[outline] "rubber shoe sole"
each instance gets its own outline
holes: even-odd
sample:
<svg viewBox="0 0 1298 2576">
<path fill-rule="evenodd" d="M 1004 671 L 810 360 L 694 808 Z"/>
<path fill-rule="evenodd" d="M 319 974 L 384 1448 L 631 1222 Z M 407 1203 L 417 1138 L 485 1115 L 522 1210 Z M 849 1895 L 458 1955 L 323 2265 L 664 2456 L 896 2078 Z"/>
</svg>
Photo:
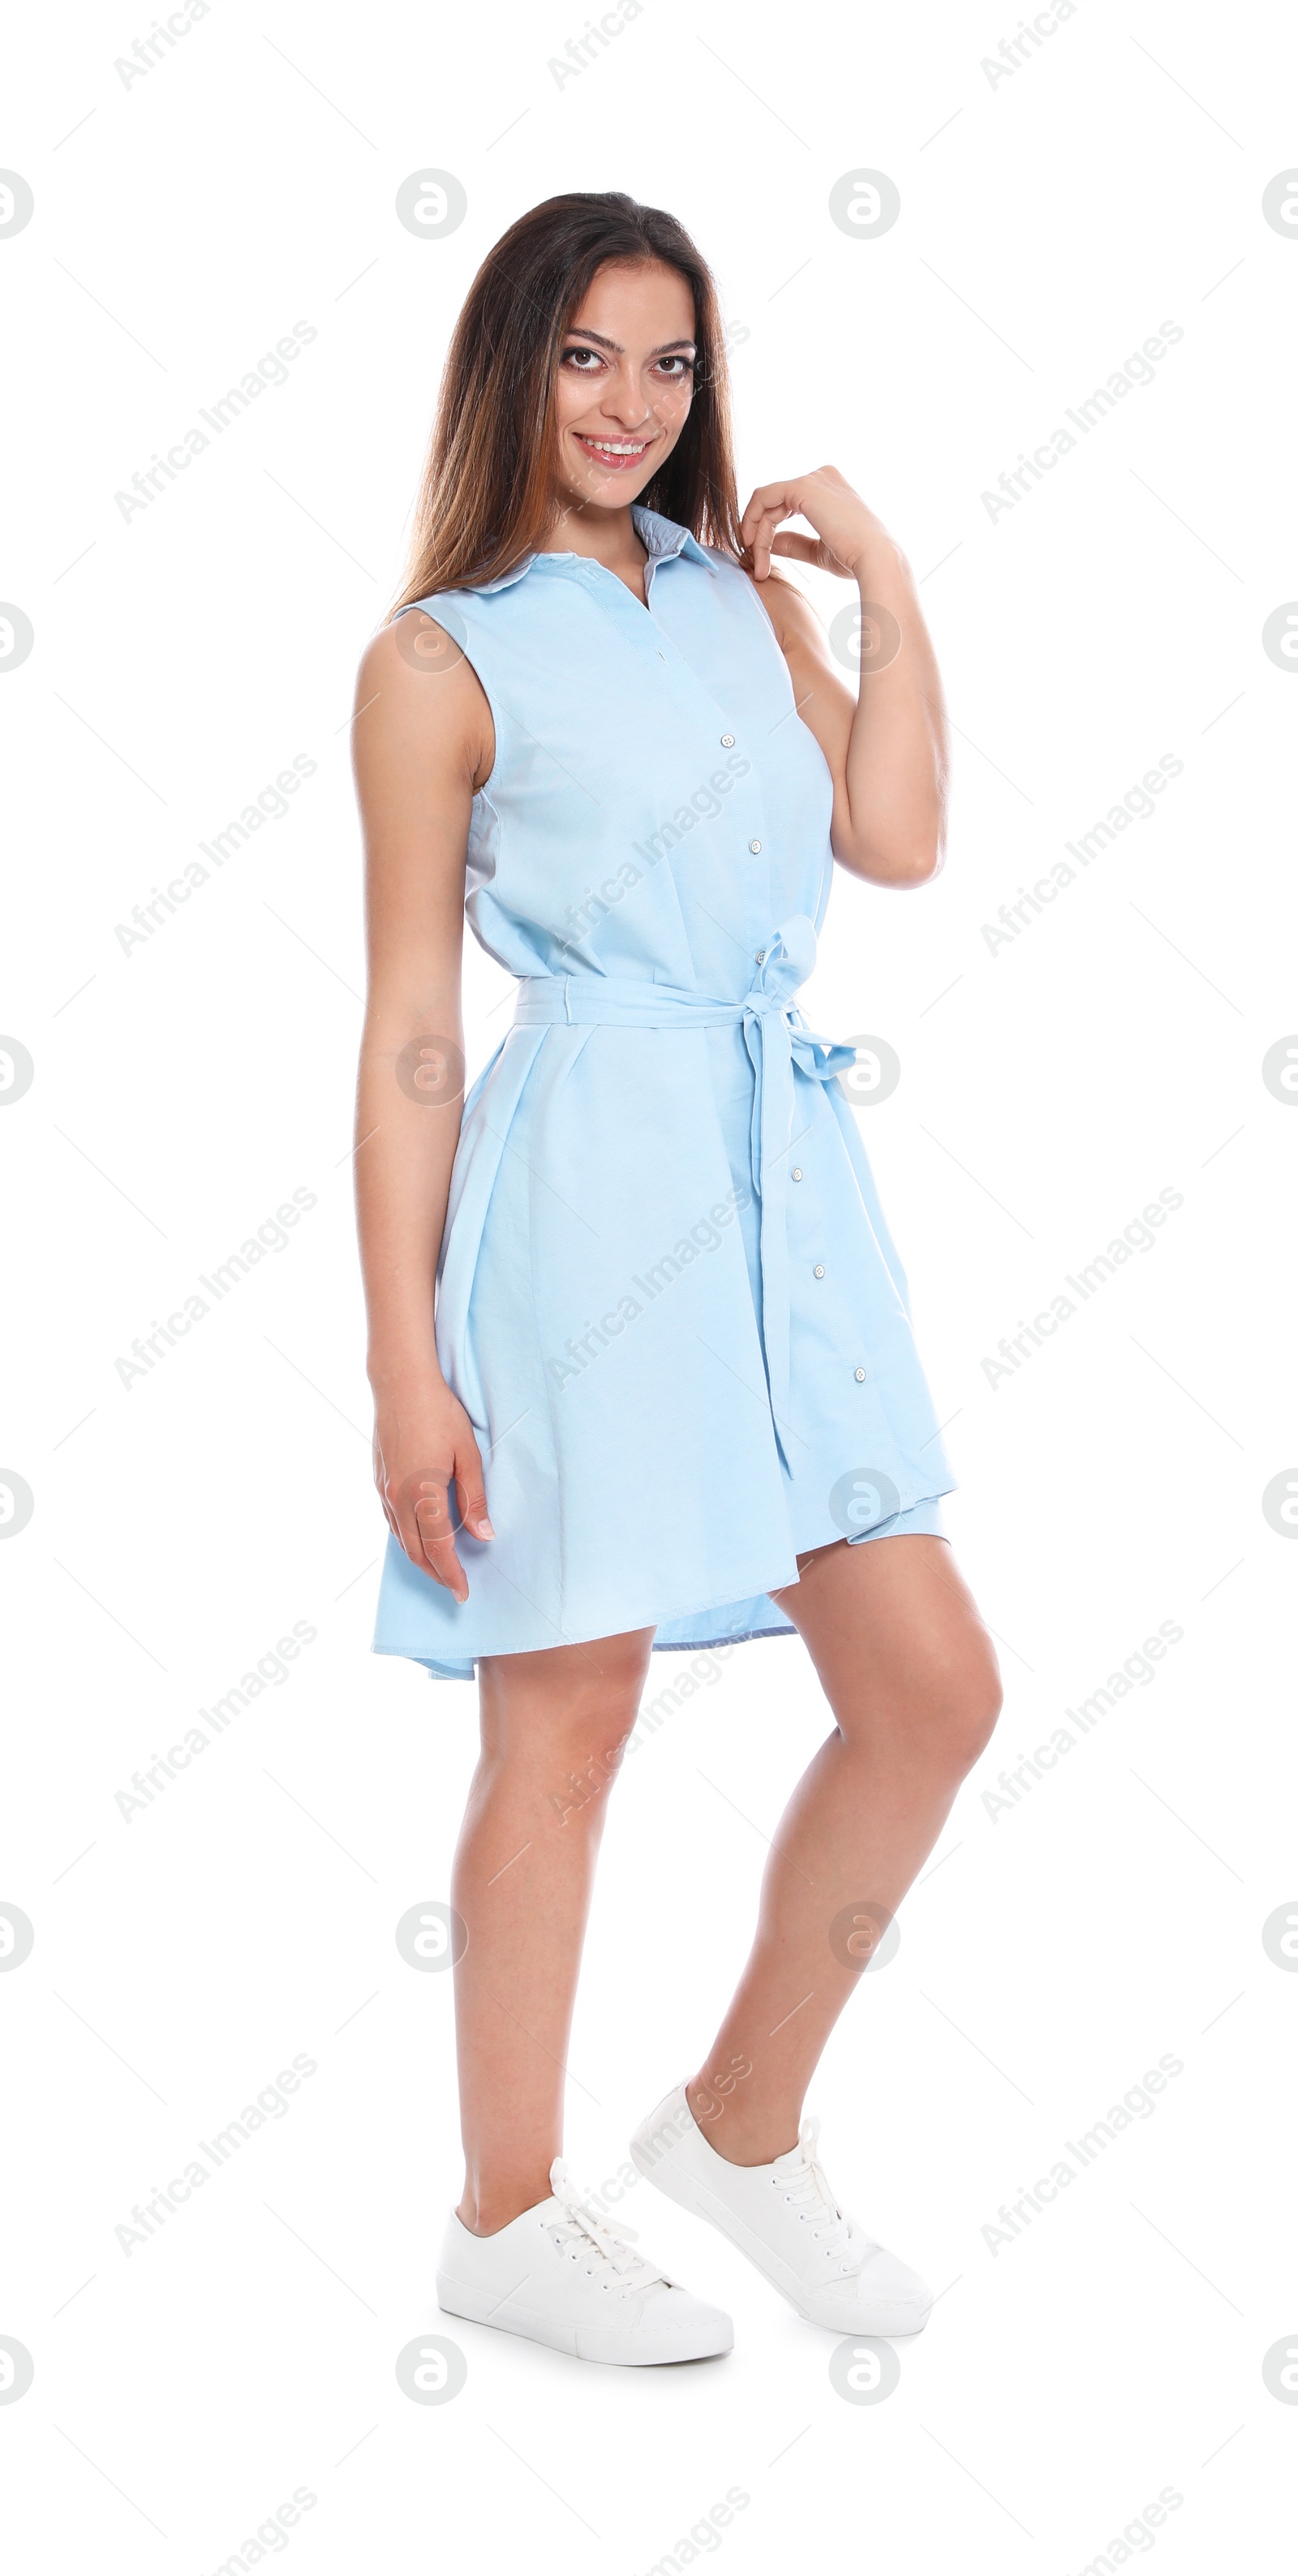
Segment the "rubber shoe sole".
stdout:
<svg viewBox="0 0 1298 2576">
<path fill-rule="evenodd" d="M 869 2324 L 834 2313 L 834 2303 L 828 2295 L 809 2294 L 792 2270 L 701 2178 L 690 2172 L 671 2147 L 656 2147 L 653 2142 L 662 2122 L 662 2107 L 650 2113 L 630 2141 L 629 2154 L 638 2172 L 668 2197 L 726 2237 L 807 2322 L 844 2334 L 874 2334 L 889 2340 L 908 2338 L 925 2330 L 933 2301 L 927 2291 L 911 2299 L 879 2298 L 868 2308 Z"/>
<path fill-rule="evenodd" d="M 665 2317 L 648 2349 L 628 2350 L 633 2330 L 589 2323 L 574 2324 L 556 2320 L 516 2299 L 495 2301 L 439 2272 L 436 2285 L 439 2305 L 444 2312 L 523 2337 L 580 2360 L 608 2365 L 651 2367 L 721 2357 L 733 2349 L 733 2328 L 722 2312 L 691 2304 L 697 2312 L 689 2318 Z M 655 2301 L 672 2292 L 655 2294 Z"/>
</svg>

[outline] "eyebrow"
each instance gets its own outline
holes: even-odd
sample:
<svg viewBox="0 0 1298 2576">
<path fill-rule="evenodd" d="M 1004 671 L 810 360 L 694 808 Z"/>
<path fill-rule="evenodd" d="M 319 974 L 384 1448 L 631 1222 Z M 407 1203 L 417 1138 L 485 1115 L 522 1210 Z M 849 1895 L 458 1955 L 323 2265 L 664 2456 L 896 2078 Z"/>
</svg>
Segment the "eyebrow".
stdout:
<svg viewBox="0 0 1298 2576">
<path fill-rule="evenodd" d="M 622 345 L 600 333 L 572 325 L 566 337 L 579 338 L 596 344 L 617 354 L 626 354 Z M 689 337 L 662 344 L 649 352 L 650 357 L 685 349 L 693 349 L 698 344 Z"/>
</svg>

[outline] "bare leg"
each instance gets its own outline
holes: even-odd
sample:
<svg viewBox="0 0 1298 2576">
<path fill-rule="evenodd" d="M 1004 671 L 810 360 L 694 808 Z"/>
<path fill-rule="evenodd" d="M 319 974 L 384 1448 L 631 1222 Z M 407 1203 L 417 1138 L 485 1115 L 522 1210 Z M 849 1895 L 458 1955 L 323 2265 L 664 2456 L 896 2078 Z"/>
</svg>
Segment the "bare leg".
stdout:
<svg viewBox="0 0 1298 2576">
<path fill-rule="evenodd" d="M 779 1824 L 765 1873 L 756 1939 L 733 2002 L 687 2096 L 695 2117 L 716 2152 L 738 2164 L 768 2163 L 797 2144 L 803 2096 L 826 2041 L 875 1945 L 867 1905 L 881 1934 L 941 1830 L 959 1783 L 988 1740 L 1001 1706 L 995 1651 L 943 1538 L 909 1534 L 851 1546 L 842 1541 L 799 1559 L 800 1581 L 779 1596 L 811 1655 L 837 1725 L 801 1779 Z"/>
<path fill-rule="evenodd" d="M 492 2234 L 549 2195 L 549 2165 L 561 2151 L 564 2074 L 576 1983 L 607 1793 L 637 1712 L 654 1631 L 649 1628 L 582 1646 L 487 1658 L 479 1664 L 482 1747 L 456 1855 L 452 1897 L 470 1938 L 455 1972 L 457 2043 L 466 2180 L 457 2215 L 473 2233 Z"/>
</svg>

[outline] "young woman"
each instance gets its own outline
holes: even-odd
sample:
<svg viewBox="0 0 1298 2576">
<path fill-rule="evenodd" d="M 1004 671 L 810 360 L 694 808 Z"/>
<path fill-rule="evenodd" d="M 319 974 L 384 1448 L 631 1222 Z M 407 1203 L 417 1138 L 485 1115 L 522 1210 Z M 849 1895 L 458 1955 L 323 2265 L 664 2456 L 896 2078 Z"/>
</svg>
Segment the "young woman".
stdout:
<svg viewBox="0 0 1298 2576">
<path fill-rule="evenodd" d="M 482 1747 L 455 1864 L 456 2008 L 466 2180 L 437 2274 L 442 2308 L 604 2363 L 667 2362 L 729 2350 L 730 2319 L 670 2282 L 586 2201 L 559 2158 L 564 2061 L 605 1800 L 655 1651 L 798 1631 L 824 1688 L 834 1727 L 794 1791 L 771 1848 L 753 1949 L 733 2002 L 693 2077 L 650 2114 L 631 2145 L 640 2172 L 728 2235 L 803 2315 L 839 2334 L 909 2334 L 926 2322 L 928 2290 L 847 2215 L 828 2184 L 802 2098 L 830 2031 L 996 1721 L 995 1654 L 941 1532 L 936 1499 L 952 1485 L 911 1334 L 905 1285 L 838 1076 L 852 1056 L 806 1029 L 795 998 L 812 968 L 832 869 L 908 889 L 941 864 L 945 773 L 941 689 L 906 561 L 875 516 L 832 466 L 766 483 L 737 513 L 722 331 L 711 275 L 677 221 L 619 194 L 566 194 L 508 230 L 475 279 L 450 347 L 404 601 L 363 659 L 354 742 L 368 859 L 371 984 L 360 1068 L 357 1171 L 380 1491 L 390 1529 L 375 1647 L 479 1683 Z M 463 914 L 486 951 L 520 980 L 512 1026 L 464 1100 L 460 982 Z M 771 571 L 778 554 L 839 574 L 860 592 L 864 667 L 858 699 L 839 676 L 805 597 Z"/>
</svg>

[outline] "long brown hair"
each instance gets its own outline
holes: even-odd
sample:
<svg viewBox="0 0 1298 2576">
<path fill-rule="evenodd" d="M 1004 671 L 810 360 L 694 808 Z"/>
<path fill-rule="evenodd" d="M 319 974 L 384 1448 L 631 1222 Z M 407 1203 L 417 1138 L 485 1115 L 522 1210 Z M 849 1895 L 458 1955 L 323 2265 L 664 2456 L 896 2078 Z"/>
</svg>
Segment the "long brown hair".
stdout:
<svg viewBox="0 0 1298 2576">
<path fill-rule="evenodd" d="M 714 279 L 688 234 L 674 217 L 620 192 L 572 192 L 546 200 L 516 221 L 486 256 L 462 308 L 446 358 L 428 457 L 416 505 L 407 581 L 394 610 L 446 590 L 480 585 L 512 570 L 544 541 L 554 523 L 555 382 L 563 339 L 598 270 L 608 262 L 662 261 L 686 279 L 693 296 L 696 350 L 693 401 L 679 440 L 639 500 L 735 558 L 742 552 L 731 438 L 724 337 Z"/>
</svg>

